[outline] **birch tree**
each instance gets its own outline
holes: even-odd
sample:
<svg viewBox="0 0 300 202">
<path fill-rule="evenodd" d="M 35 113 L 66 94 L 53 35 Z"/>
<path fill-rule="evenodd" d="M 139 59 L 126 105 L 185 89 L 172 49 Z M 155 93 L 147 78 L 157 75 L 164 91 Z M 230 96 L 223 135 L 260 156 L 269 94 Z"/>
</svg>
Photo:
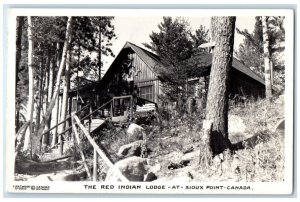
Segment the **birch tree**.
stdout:
<svg viewBox="0 0 300 202">
<path fill-rule="evenodd" d="M 30 150 L 31 144 L 31 138 L 33 127 L 32 121 L 33 117 L 34 101 L 34 85 L 33 66 L 33 50 L 34 44 L 32 34 L 32 17 L 30 16 L 27 17 L 28 23 L 28 27 L 27 31 L 28 39 L 28 73 L 29 83 L 28 81 L 29 88 L 29 92 L 27 104 L 27 114 L 26 118 L 29 123 L 29 130 L 26 131 L 25 136 L 23 151 L 27 151 Z"/>
</svg>

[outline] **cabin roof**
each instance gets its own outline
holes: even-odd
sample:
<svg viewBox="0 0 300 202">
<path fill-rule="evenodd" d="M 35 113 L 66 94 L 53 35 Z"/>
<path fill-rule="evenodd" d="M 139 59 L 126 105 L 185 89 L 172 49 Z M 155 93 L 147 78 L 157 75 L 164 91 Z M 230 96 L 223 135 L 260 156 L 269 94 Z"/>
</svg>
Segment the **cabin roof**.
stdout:
<svg viewBox="0 0 300 202">
<path fill-rule="evenodd" d="M 155 67 L 159 66 L 163 66 L 161 62 L 159 57 L 155 54 L 130 42 L 126 42 L 125 44 L 107 71 L 98 85 L 101 85 L 101 83 L 106 82 L 110 79 L 109 75 L 113 74 L 116 62 L 119 60 L 124 50 L 128 50 L 128 48 L 132 49 L 145 63 L 155 74 Z M 233 58 L 232 65 L 233 68 L 237 70 L 251 78 L 264 85 L 265 85 L 264 79 L 254 72 L 249 68 L 245 66 L 242 62 L 235 58 Z M 202 69 L 204 71 L 199 71 L 199 69 L 195 70 L 199 73 L 197 74 L 202 74 L 202 72 L 205 72 L 212 64 L 212 54 L 199 54 L 201 55 L 194 56 L 192 60 L 195 66 Z M 91 85 L 82 86 L 79 90 L 90 88 L 94 85 L 93 84 L 89 84 Z"/>
<path fill-rule="evenodd" d="M 240 61 L 237 58 L 233 57 L 232 66 L 235 69 L 253 79 L 264 85 L 265 85 L 264 79 L 257 74 L 249 68 L 246 66 Z M 192 65 L 194 65 L 197 67 L 197 71 L 200 73 L 209 67 L 211 67 L 212 63 L 212 55 L 211 53 L 209 54 L 201 54 L 193 57 L 192 60 Z M 203 69 L 202 70 L 202 71 L 199 71 L 199 68 Z"/>
<path fill-rule="evenodd" d="M 153 69 L 154 67 L 158 65 L 162 65 L 160 60 L 158 56 L 157 55 L 138 46 L 132 43 L 128 42 L 127 41 L 124 47 L 124 48 L 131 47 L 136 53 L 147 65 Z M 232 67 L 264 85 L 265 85 L 264 79 L 254 72 L 240 61 L 234 57 L 232 63 Z M 195 60 L 200 62 L 196 65 L 199 67 L 210 67 L 212 64 L 212 54 L 202 54 L 194 57 L 199 57 Z"/>
<path fill-rule="evenodd" d="M 133 49 L 133 51 L 142 59 L 145 64 L 149 66 L 152 70 L 159 65 L 160 66 L 162 65 L 159 57 L 155 54 L 149 51 L 134 44 L 130 42 L 126 42 L 125 46 L 123 47 L 127 48 L 129 47 Z"/>
</svg>

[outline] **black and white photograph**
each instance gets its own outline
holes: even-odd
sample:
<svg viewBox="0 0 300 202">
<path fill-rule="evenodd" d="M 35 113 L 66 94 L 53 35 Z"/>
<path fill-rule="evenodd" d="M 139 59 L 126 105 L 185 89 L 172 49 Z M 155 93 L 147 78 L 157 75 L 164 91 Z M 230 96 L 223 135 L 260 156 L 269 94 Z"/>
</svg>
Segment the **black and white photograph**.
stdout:
<svg viewBox="0 0 300 202">
<path fill-rule="evenodd" d="M 142 193 L 209 194 L 288 194 L 292 192 L 293 160 L 293 10 L 187 10 L 125 10 L 105 10 L 12 9 L 10 16 L 9 48 L 7 102 L 6 167 L 6 188 L 9 192 L 34 193 Z"/>
</svg>

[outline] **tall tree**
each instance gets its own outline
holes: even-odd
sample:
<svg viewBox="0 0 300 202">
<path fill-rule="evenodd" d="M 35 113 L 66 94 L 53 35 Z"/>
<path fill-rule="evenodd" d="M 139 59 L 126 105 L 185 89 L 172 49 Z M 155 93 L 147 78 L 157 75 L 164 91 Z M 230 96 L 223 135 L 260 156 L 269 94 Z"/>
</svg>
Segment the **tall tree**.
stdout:
<svg viewBox="0 0 300 202">
<path fill-rule="evenodd" d="M 39 146 L 44 129 L 52 112 L 56 100 L 58 96 L 59 92 L 60 83 L 62 74 L 65 68 L 67 55 L 67 51 L 69 48 L 71 35 L 72 33 L 72 16 L 69 16 L 68 18 L 66 31 L 66 35 L 65 37 L 63 51 L 59 69 L 57 73 L 55 87 L 53 95 L 48 107 L 42 119 L 38 129 L 37 133 L 38 134 L 33 137 L 33 146 L 34 144 L 33 151 L 35 153 L 39 153 Z"/>
<path fill-rule="evenodd" d="M 28 35 L 28 74 L 29 82 L 28 87 L 29 85 L 29 91 L 27 105 L 27 120 L 29 123 L 29 130 L 26 131 L 23 150 L 26 151 L 30 150 L 31 144 L 31 138 L 33 130 L 33 125 L 32 120 L 33 120 L 34 100 L 34 79 L 33 66 L 34 62 L 33 51 L 34 44 L 33 40 L 32 31 L 33 24 L 32 23 L 32 17 L 28 15 L 27 19 L 28 23 L 28 27 L 27 31 Z"/>
<path fill-rule="evenodd" d="M 200 49 L 199 48 L 200 45 L 208 42 L 209 41 L 208 37 L 209 31 L 205 26 L 201 25 L 200 25 L 198 29 L 195 30 L 195 34 L 191 34 L 191 35 L 193 42 L 193 50 L 194 54 L 195 54 L 199 53 Z"/>
<path fill-rule="evenodd" d="M 231 67 L 233 55 L 234 34 L 236 17 L 212 17 L 211 21 L 212 35 L 212 39 L 215 43 L 215 46 L 213 50 L 213 55 L 212 64 L 209 82 L 209 86 L 206 110 L 206 118 L 205 122 L 209 124 L 204 125 L 205 134 L 203 138 L 206 142 L 205 146 L 211 150 L 213 155 L 221 153 L 226 149 L 230 147 L 230 142 L 228 138 L 228 110 L 229 88 L 229 75 Z"/>
<path fill-rule="evenodd" d="M 236 53 L 237 56 L 244 64 L 263 77 L 264 77 L 264 43 L 263 34 L 262 17 L 258 15 L 255 19 L 255 23 L 253 32 L 251 33 L 247 30 L 241 30 L 237 29 L 237 33 L 243 35 L 244 37 L 243 43 L 240 44 L 237 52 Z M 274 71 L 272 71 L 272 80 L 275 85 L 282 90 L 284 89 L 284 46 L 285 36 L 284 21 L 284 17 L 280 16 L 269 16 L 267 23 L 268 28 L 269 46 L 270 62 L 272 65 Z"/>
<path fill-rule="evenodd" d="M 268 18 L 267 16 L 263 16 L 262 18 L 263 36 L 263 41 L 264 59 L 265 79 L 266 93 L 266 97 L 268 101 L 270 101 L 272 97 L 272 91 L 271 74 L 271 70 L 269 46 L 270 46 L 269 42 L 268 23 Z"/>
<path fill-rule="evenodd" d="M 19 77 L 20 63 L 22 54 L 22 33 L 24 25 L 24 17 L 22 16 L 16 18 L 16 27 L 17 25 L 16 36 L 16 76 L 15 85 L 17 88 L 18 80 L 19 82 Z M 22 104 L 18 102 L 18 99 L 16 99 L 16 132 L 17 132 L 20 126 L 20 104 Z M 17 89 L 16 91 L 16 98 L 17 96 Z"/>
<path fill-rule="evenodd" d="M 92 23 L 97 27 L 96 31 L 97 41 L 97 45 L 95 50 L 97 51 L 97 63 L 96 61 L 98 68 L 98 80 L 101 80 L 102 68 L 103 65 L 102 60 L 102 55 L 108 56 L 109 55 L 113 57 L 114 57 L 114 54 L 111 48 L 112 45 L 111 40 L 115 38 L 116 38 L 115 32 L 114 30 L 114 26 L 112 23 L 112 19 L 113 21 L 114 17 L 108 16 L 99 16 L 95 17 L 91 17 Z"/>
<path fill-rule="evenodd" d="M 193 50 L 193 41 L 192 41 L 188 22 L 184 18 L 180 18 L 172 19 L 172 17 L 163 17 L 163 22 L 158 25 L 159 32 L 153 32 L 150 35 L 151 40 L 152 40 L 150 44 L 143 44 L 148 48 L 155 52 L 159 56 L 164 67 L 157 66 L 156 70 L 161 78 L 163 78 L 162 89 L 169 100 L 176 101 L 177 105 L 177 109 L 181 111 L 183 110 L 182 106 L 186 96 L 186 88 L 188 76 L 187 75 L 187 69 L 183 61 L 191 57 Z"/>
<path fill-rule="evenodd" d="M 64 120 L 67 118 L 68 106 L 68 97 L 69 99 L 68 93 L 70 89 L 70 72 L 71 54 L 71 49 L 67 50 L 67 54 L 66 65 L 64 74 L 63 79 L 63 89 L 62 102 L 61 119 L 59 120 Z M 62 139 L 63 134 L 59 136 L 60 148 L 60 153 L 62 156 L 63 152 L 63 137 Z M 62 129 L 58 132 L 62 133 L 66 128 L 66 122 L 65 122 L 61 125 L 60 129 Z M 69 41 L 71 42 L 71 37 L 70 35 Z"/>
</svg>

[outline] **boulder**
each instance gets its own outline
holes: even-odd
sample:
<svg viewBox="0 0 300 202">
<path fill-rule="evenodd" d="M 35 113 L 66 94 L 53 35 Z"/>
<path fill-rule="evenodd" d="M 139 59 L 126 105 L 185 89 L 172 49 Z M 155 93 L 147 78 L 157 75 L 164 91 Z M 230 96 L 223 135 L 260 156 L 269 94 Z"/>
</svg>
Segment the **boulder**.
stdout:
<svg viewBox="0 0 300 202">
<path fill-rule="evenodd" d="M 157 180 L 157 176 L 152 172 L 150 172 L 145 175 L 144 182 L 150 182 L 156 180 Z"/>
<path fill-rule="evenodd" d="M 243 121 L 239 116 L 233 115 L 229 115 L 228 118 L 228 130 L 229 134 L 236 133 L 241 133 L 245 132 L 246 128 L 246 126 Z"/>
<path fill-rule="evenodd" d="M 144 141 L 143 140 L 139 140 L 122 146 L 120 147 L 118 153 L 117 152 L 118 157 L 123 158 L 129 157 L 132 156 L 140 156 L 142 151 L 142 146 Z"/>
<path fill-rule="evenodd" d="M 197 159 L 195 160 L 199 160 L 200 153 L 200 149 L 198 149 L 189 153 L 184 154 L 182 157 L 182 161 L 186 161 L 190 160 L 191 161 Z"/>
<path fill-rule="evenodd" d="M 274 131 L 277 132 L 284 131 L 285 129 L 285 119 L 283 119 L 279 121 L 276 125 Z"/>
<path fill-rule="evenodd" d="M 136 140 L 142 140 L 144 138 L 145 134 L 145 129 L 142 127 L 134 123 L 131 123 L 128 128 L 127 130 L 127 134 L 130 135 L 128 136 L 134 138 Z"/>
<path fill-rule="evenodd" d="M 169 164 L 170 163 L 178 163 L 182 160 L 183 154 L 181 151 L 174 151 L 170 153 L 165 155 L 165 156 L 162 157 L 166 160 L 164 161 Z"/>
<path fill-rule="evenodd" d="M 117 174 L 116 169 L 119 169 L 124 176 L 130 181 L 144 181 L 144 177 L 148 172 L 147 173 L 148 168 L 147 164 L 147 159 L 146 159 L 139 157 L 133 156 L 119 161 L 115 164 L 113 168 L 109 169 L 105 181 L 110 182 L 114 182 L 119 181 L 119 178 Z"/>
</svg>

